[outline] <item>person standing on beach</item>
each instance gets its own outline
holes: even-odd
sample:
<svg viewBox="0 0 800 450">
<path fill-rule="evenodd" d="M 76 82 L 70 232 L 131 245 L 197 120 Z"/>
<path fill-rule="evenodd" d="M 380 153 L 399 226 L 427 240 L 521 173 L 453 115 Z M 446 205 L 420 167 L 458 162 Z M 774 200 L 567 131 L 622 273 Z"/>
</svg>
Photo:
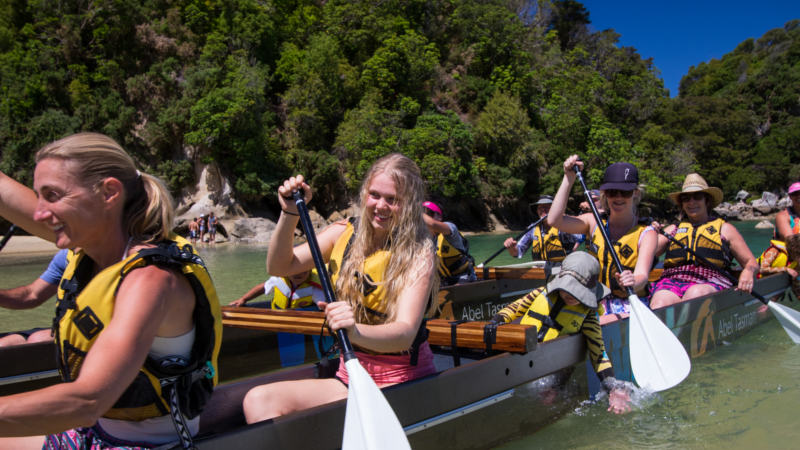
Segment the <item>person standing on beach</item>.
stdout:
<svg viewBox="0 0 800 450">
<path fill-rule="evenodd" d="M 199 220 L 198 219 L 199 234 L 200 242 L 203 243 L 207 241 L 205 241 L 206 229 L 207 231 L 206 225 L 206 221 L 205 214 L 201 214 Z"/>
<path fill-rule="evenodd" d="M 192 244 L 196 244 L 198 237 L 199 231 L 199 227 L 196 216 L 192 221 L 189 222 L 189 236 L 192 243 Z"/>
<path fill-rule="evenodd" d="M 212 210 L 212 212 L 210 212 L 207 220 L 208 224 L 209 242 L 211 245 L 215 245 L 216 234 L 217 222 L 217 218 Z"/>
</svg>

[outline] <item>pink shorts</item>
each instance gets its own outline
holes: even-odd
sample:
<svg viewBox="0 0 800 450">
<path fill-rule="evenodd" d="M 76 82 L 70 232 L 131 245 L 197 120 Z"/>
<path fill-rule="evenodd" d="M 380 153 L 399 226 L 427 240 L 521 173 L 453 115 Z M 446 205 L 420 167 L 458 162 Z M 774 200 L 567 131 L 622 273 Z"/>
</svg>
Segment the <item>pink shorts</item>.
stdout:
<svg viewBox="0 0 800 450">
<path fill-rule="evenodd" d="M 153 447 L 136 443 L 119 440 L 112 437 L 96 426 L 95 427 L 71 429 L 63 432 L 46 436 L 42 449 L 47 450 L 77 449 L 86 450 L 145 450 Z"/>
<path fill-rule="evenodd" d="M 654 283 L 652 291 L 654 293 L 660 290 L 666 290 L 676 295 L 680 298 L 684 296 L 688 289 L 697 284 L 705 284 L 713 287 L 717 292 L 728 288 L 731 286 L 725 286 L 711 281 L 697 282 L 688 281 L 672 278 L 663 278 Z"/>
<path fill-rule="evenodd" d="M 362 366 L 372 377 L 378 387 L 383 387 L 427 376 L 436 372 L 433 362 L 433 354 L 427 341 L 420 345 L 417 365 L 410 365 L 410 356 L 406 354 L 400 355 L 387 355 L 383 354 L 373 355 L 356 351 L 357 357 Z M 350 383 L 343 360 L 340 356 L 340 364 L 335 377 L 346 384 Z"/>
</svg>

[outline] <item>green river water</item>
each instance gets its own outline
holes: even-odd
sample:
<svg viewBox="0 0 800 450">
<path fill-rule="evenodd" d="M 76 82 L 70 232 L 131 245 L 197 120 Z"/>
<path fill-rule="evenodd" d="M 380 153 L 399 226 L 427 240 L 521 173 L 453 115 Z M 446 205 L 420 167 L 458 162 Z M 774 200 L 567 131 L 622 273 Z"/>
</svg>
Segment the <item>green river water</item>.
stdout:
<svg viewBox="0 0 800 450">
<path fill-rule="evenodd" d="M 607 412 L 602 404 L 586 405 L 567 414 L 547 427 L 507 443 L 503 448 L 513 449 L 534 448 L 725 448 L 796 448 L 800 446 L 800 428 L 795 411 L 800 404 L 800 347 L 793 344 L 778 323 L 773 320 L 757 328 L 728 346 L 724 346 L 694 360 L 691 375 L 679 385 L 636 407 L 633 412 L 619 417 Z M 223 245 L 212 248 L 201 248 L 200 252 L 209 267 L 222 303 L 228 303 L 265 279 L 265 247 Z M 0 310 L 0 330 L 16 330 L 49 325 L 54 308 L 54 300 L 34 310 L 26 311 Z M 0 289 L 28 283 L 41 273 L 50 259 L 24 264 L 4 264 L 0 253 Z M 508 234 L 469 235 L 471 252 L 480 263 L 501 246 Z M 771 230 L 756 230 L 754 221 L 736 224 L 756 256 L 765 248 L 771 235 Z M 519 262 L 504 252 L 491 262 L 497 265 Z"/>
</svg>

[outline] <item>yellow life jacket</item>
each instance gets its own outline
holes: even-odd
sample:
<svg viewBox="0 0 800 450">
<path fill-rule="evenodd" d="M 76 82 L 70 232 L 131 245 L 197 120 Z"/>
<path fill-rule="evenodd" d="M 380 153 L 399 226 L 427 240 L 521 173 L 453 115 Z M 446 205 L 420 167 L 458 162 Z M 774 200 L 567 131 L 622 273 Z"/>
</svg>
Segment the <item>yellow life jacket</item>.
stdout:
<svg viewBox="0 0 800 450">
<path fill-rule="evenodd" d="M 217 383 L 218 359 L 222 333 L 221 313 L 217 294 L 202 260 L 185 239 L 174 234 L 166 241 L 162 242 L 156 247 L 142 250 L 94 275 L 94 262 L 83 252 L 68 252 L 68 264 L 58 289 L 56 316 L 54 320 L 54 335 L 56 340 L 58 365 L 63 381 L 70 382 L 78 378 L 84 359 L 100 334 L 110 321 L 114 311 L 116 292 L 124 277 L 133 270 L 150 264 L 181 271 L 188 280 L 194 292 L 196 300 L 193 316 L 196 332 L 190 360 L 174 364 L 174 358 L 158 362 L 149 356 L 137 376 L 109 411 L 102 415 L 107 418 L 135 421 L 171 414 L 175 417 L 176 411 L 191 419 L 200 413 Z M 177 404 L 179 408 L 171 408 L 169 404 Z"/>
<path fill-rule="evenodd" d="M 609 287 L 610 287 L 614 296 L 621 298 L 627 298 L 628 296 L 626 289 L 619 285 L 614 275 L 618 272 L 612 256 L 609 250 L 606 246 L 601 231 L 595 227 L 592 236 L 592 240 L 588 247 L 588 251 L 597 258 L 600 264 L 600 272 L 598 276 L 599 281 Z M 624 270 L 634 270 L 638 259 L 638 245 L 641 234 L 647 227 L 642 224 L 637 224 L 613 244 L 622 266 Z M 597 226 L 607 226 L 607 219 Z"/>
<path fill-rule="evenodd" d="M 385 313 L 386 309 L 385 299 L 384 276 L 391 255 L 388 250 L 378 250 L 367 257 L 364 263 L 363 272 L 365 276 L 365 281 L 362 291 L 363 298 L 356 308 L 363 308 L 368 314 L 369 324 L 379 324 L 384 323 L 387 317 Z M 334 246 L 329 264 L 331 282 L 335 285 L 342 265 L 347 256 L 351 242 L 355 235 L 354 218 L 347 222 L 347 229 L 338 239 Z M 360 311 L 356 311 L 356 317 L 360 316 Z"/>
<path fill-rule="evenodd" d="M 538 288 L 526 296 L 535 298 L 519 323 L 523 325 L 536 325 L 538 332 L 537 339 L 541 342 L 548 341 L 560 336 L 582 332 L 585 337 L 591 363 L 601 380 L 613 375 L 613 367 L 606 353 L 597 311 L 580 303 L 576 305 L 568 305 L 559 297 L 558 292 L 547 294 L 544 288 Z M 590 320 L 594 325 L 584 327 L 584 323 Z"/>
<path fill-rule="evenodd" d="M 768 267 L 776 268 L 787 267 L 794 269 L 798 266 L 796 261 L 789 262 L 788 255 L 785 242 L 776 240 L 770 240 L 770 246 L 756 259 L 760 267 L 768 256 L 768 253 L 777 253 L 777 257 L 776 255 Z"/>
<path fill-rule="evenodd" d="M 539 288 L 533 302 L 519 323 L 525 325 L 536 325 L 538 332 L 538 340 L 542 342 L 550 340 L 562 335 L 573 334 L 579 332 L 586 315 L 596 313 L 594 310 L 580 303 L 576 305 L 568 305 L 559 298 L 558 292 L 546 295 L 544 288 Z"/>
<path fill-rule="evenodd" d="M 468 251 L 468 243 L 466 253 L 461 251 L 449 243 L 443 234 L 439 233 L 437 239 L 438 274 L 444 278 L 458 276 L 468 272 L 474 266 L 474 262 Z M 467 243 L 467 240 L 459 233 L 463 242 Z"/>
<path fill-rule="evenodd" d="M 535 227 L 531 244 L 531 255 L 533 260 L 549 261 L 554 262 L 560 262 L 566 257 L 567 253 L 559 236 L 559 230 L 552 226 L 543 237 L 542 232 L 542 227 Z"/>
<path fill-rule="evenodd" d="M 307 280 L 300 284 L 296 289 L 292 289 L 291 282 L 286 277 L 281 277 L 273 292 L 273 298 L 271 305 L 271 309 L 291 309 L 304 308 L 315 305 L 313 295 L 315 289 L 322 289 L 317 271 L 314 269 Z"/>
<path fill-rule="evenodd" d="M 697 226 L 693 226 L 690 222 L 684 221 L 679 224 L 674 235 L 674 239 L 690 249 L 724 271 L 731 265 L 731 256 L 728 242 L 722 239 L 721 230 L 725 220 L 718 218 Z M 664 268 L 669 268 L 692 263 L 701 264 L 692 253 L 685 250 L 674 242 L 670 242 L 665 255 Z"/>
</svg>

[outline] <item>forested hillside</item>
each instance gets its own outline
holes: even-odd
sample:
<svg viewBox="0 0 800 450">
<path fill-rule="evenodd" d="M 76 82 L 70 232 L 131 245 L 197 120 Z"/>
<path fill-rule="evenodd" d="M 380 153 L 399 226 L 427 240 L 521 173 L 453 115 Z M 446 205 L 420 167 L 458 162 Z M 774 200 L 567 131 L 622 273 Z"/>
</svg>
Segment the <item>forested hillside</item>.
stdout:
<svg viewBox="0 0 800 450">
<path fill-rule="evenodd" d="M 489 211 L 517 225 L 527 218 L 526 204 L 540 193 L 554 191 L 562 175 L 561 163 L 568 154 L 579 153 L 586 159 L 591 183 L 596 185 L 607 163 L 624 160 L 638 164 L 649 202 L 660 203 L 690 170 L 699 170 L 730 197 L 742 188 L 753 192 L 781 188 L 788 178 L 800 178 L 800 22 L 794 20 L 756 40 L 744 41 L 726 57 L 693 67 L 681 83 L 680 97 L 670 100 L 653 64 L 628 47 L 619 48 L 615 31 L 589 32 L 590 13 L 577 1 L 375 0 L 296 1 L 266 0 L 0 0 L 0 169 L 24 182 L 31 182 L 33 151 L 48 141 L 82 130 L 101 131 L 119 140 L 147 171 L 161 175 L 175 192 L 195 183 L 195 164 L 216 162 L 246 207 L 274 206 L 275 184 L 290 173 L 305 173 L 317 191 L 314 206 L 324 214 L 345 206 L 370 163 L 387 152 L 400 151 L 415 159 L 423 170 L 432 196 L 460 214 L 456 221 L 477 228 L 485 227 Z"/>
</svg>

